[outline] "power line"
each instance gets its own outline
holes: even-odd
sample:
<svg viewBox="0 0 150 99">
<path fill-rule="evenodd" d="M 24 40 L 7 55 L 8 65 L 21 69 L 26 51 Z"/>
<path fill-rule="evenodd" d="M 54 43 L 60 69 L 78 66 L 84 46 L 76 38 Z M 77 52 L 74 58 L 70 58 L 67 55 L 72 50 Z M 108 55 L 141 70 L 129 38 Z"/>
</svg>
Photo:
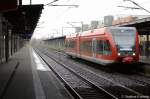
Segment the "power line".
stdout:
<svg viewBox="0 0 150 99">
<path fill-rule="evenodd" d="M 79 7 L 79 5 L 53 5 L 55 4 L 52 4 L 56 2 L 60 0 L 53 0 L 53 1 L 44 5 L 45 6 L 66 6 L 75 7 Z"/>
<path fill-rule="evenodd" d="M 55 5 L 52 4 L 48 6 L 70 6 L 71 8 L 71 6 L 75 7 L 79 7 L 79 5 Z"/>
<path fill-rule="evenodd" d="M 150 13 L 150 11 L 141 6 L 137 3 L 131 0 L 123 0 L 126 1 L 130 1 L 131 2 L 142 9 L 149 13 Z"/>
<path fill-rule="evenodd" d="M 144 10 L 138 7 L 134 7 L 122 6 L 118 6 L 116 7 L 121 7 L 131 9 Z"/>
<path fill-rule="evenodd" d="M 60 0 L 53 0 L 53 1 L 44 5 L 45 6 L 51 5 L 53 3 L 58 1 Z"/>
</svg>

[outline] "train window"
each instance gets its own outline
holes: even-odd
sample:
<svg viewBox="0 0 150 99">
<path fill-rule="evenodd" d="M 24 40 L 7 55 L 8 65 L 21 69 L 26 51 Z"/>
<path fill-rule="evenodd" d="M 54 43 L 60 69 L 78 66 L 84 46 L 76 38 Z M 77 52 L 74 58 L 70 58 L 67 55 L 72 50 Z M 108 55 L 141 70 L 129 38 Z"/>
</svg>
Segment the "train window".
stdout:
<svg viewBox="0 0 150 99">
<path fill-rule="evenodd" d="M 80 47 L 81 52 L 82 51 L 86 51 L 91 52 L 92 50 L 92 41 L 90 40 L 86 40 L 88 41 L 82 41 Z"/>
<path fill-rule="evenodd" d="M 107 55 L 111 54 L 110 44 L 108 40 L 98 40 L 97 43 L 97 49 L 96 47 L 97 50 L 96 51 L 97 53 Z"/>
<path fill-rule="evenodd" d="M 103 40 L 99 40 L 97 41 L 97 45 L 96 52 L 99 54 L 103 54 Z"/>
<path fill-rule="evenodd" d="M 121 47 L 131 47 L 135 45 L 135 42 L 136 30 L 132 29 L 113 29 L 109 30 L 111 31 L 113 38 L 117 46 L 118 45 Z"/>
<path fill-rule="evenodd" d="M 104 41 L 103 42 L 104 45 L 103 46 L 103 54 L 107 55 L 111 54 L 110 44 L 108 40 L 106 40 Z"/>
<path fill-rule="evenodd" d="M 76 46 L 76 41 L 70 40 L 69 39 L 66 43 L 66 47 L 71 48 L 75 48 Z"/>
<path fill-rule="evenodd" d="M 69 44 L 69 41 L 65 41 L 65 48 L 67 48 Z"/>
</svg>

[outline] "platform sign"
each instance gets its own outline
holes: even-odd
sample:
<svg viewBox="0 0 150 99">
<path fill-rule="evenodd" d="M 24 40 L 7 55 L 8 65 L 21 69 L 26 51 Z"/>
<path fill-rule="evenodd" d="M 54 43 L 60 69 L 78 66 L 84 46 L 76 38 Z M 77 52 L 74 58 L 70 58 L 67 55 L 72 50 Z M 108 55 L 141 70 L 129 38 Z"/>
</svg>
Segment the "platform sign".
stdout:
<svg viewBox="0 0 150 99">
<path fill-rule="evenodd" d="M 0 12 L 2 12 L 12 10 L 17 9 L 18 4 L 18 0 L 0 0 Z"/>
</svg>

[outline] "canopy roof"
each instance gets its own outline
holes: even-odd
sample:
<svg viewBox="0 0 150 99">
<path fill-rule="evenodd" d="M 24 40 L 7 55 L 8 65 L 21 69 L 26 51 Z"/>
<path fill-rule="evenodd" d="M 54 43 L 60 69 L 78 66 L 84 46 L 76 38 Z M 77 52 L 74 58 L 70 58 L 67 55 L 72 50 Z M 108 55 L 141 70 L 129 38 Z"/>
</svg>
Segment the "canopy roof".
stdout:
<svg viewBox="0 0 150 99">
<path fill-rule="evenodd" d="M 38 22 L 39 19 L 43 8 L 43 5 L 20 5 L 16 10 L 8 11 L 9 12 L 4 12 L 3 15 L 8 22 L 10 23 L 10 27 L 12 28 L 13 33 L 15 33 L 24 38 L 29 39 L 30 39 Z"/>
</svg>

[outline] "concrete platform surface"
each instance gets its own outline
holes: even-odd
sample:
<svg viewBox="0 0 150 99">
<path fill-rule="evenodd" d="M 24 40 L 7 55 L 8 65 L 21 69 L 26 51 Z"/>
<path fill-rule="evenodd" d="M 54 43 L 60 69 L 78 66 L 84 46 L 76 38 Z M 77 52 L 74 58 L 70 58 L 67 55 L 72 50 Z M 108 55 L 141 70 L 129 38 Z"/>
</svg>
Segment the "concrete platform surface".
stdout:
<svg viewBox="0 0 150 99">
<path fill-rule="evenodd" d="M 28 44 L 13 56 L 11 58 L 8 63 L 2 64 L 0 64 L 0 99 L 72 99 L 72 97 L 65 88 L 64 86 L 53 73 L 47 66 L 38 56 L 34 51 Z"/>
<path fill-rule="evenodd" d="M 146 56 L 140 56 L 140 62 L 141 62 L 145 63 L 150 64 L 150 57 L 147 58 Z"/>
</svg>

